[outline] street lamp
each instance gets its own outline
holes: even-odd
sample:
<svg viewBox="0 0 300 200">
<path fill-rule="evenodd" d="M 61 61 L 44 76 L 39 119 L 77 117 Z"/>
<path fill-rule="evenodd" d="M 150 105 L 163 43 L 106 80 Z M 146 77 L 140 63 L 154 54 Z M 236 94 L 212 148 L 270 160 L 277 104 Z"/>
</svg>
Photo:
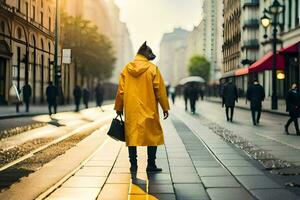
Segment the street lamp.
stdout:
<svg viewBox="0 0 300 200">
<path fill-rule="evenodd" d="M 276 64 L 277 54 L 277 34 L 278 30 L 277 27 L 283 25 L 278 21 L 278 17 L 283 11 L 284 13 L 285 6 L 280 4 L 278 0 L 274 0 L 273 4 L 267 9 L 264 9 L 264 15 L 261 19 L 261 23 L 264 29 L 265 29 L 265 33 L 264 38 L 267 38 L 267 29 L 271 24 L 273 27 L 273 37 L 272 41 L 273 49 L 273 57 L 272 78 L 272 101 L 271 108 L 274 110 L 278 109 L 277 85 L 277 77 L 276 68 L 277 62 Z M 267 15 L 271 15 L 271 19 L 269 16 Z"/>
<path fill-rule="evenodd" d="M 54 56 L 54 82 L 55 86 L 59 87 L 59 76 L 58 72 L 59 74 L 58 65 L 58 18 L 59 12 L 58 14 L 59 10 L 59 0 L 56 0 L 56 4 L 55 17 L 55 39 Z"/>
</svg>

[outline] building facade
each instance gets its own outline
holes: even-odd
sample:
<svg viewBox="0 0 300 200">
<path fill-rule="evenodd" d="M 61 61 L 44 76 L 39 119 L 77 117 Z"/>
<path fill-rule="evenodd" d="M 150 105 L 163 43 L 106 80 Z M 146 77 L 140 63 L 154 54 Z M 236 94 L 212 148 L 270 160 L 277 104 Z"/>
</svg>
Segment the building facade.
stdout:
<svg viewBox="0 0 300 200">
<path fill-rule="evenodd" d="M 10 88 L 14 85 L 21 91 L 25 83 L 29 83 L 32 89 L 32 99 L 33 103 L 37 103 L 44 102 L 45 98 L 45 89 L 49 81 L 54 79 L 53 67 L 52 63 L 54 56 L 54 32 L 55 6 L 53 0 L 1 0 L 0 3 L 0 104 L 6 104 L 10 102 L 9 95 Z"/>
<path fill-rule="evenodd" d="M 224 37 L 223 52 L 224 60 L 222 80 L 233 78 L 241 92 L 245 93 L 249 84 L 255 77 L 264 87 L 267 98 L 272 96 L 272 87 L 273 49 L 273 26 L 264 29 L 260 23 L 260 19 L 264 14 L 264 10 L 269 8 L 274 1 L 244 0 L 238 1 L 224 0 Z M 277 28 L 277 64 L 276 68 L 278 73 L 283 73 L 284 77 L 276 78 L 277 86 L 277 94 L 280 98 L 284 98 L 285 94 L 292 83 L 300 83 L 299 60 L 300 27 L 300 0 L 280 0 L 279 2 L 286 7 L 279 15 L 278 20 L 280 24 Z M 241 28 L 240 33 L 234 29 L 240 25 Z M 233 43 L 240 44 L 240 45 L 233 45 Z M 240 61 L 236 58 L 239 57 Z"/>
<path fill-rule="evenodd" d="M 189 33 L 187 41 L 186 60 L 186 61 L 185 65 L 187 69 L 190 60 L 192 56 L 196 55 L 200 55 L 205 56 L 206 49 L 205 40 L 206 42 L 206 37 L 204 37 L 205 33 L 205 21 L 203 18 L 197 27 L 196 25 L 193 30 Z"/>
<path fill-rule="evenodd" d="M 162 39 L 160 43 L 160 53 L 159 60 L 158 64 L 163 75 L 166 81 L 168 81 L 172 86 L 176 86 L 180 80 L 188 75 L 186 65 L 186 58 L 187 42 L 189 34 L 189 31 L 185 30 L 181 28 L 176 28 L 170 33 L 164 34 Z"/>
<path fill-rule="evenodd" d="M 241 22 L 240 24 L 241 18 L 240 20 L 241 14 L 241 2 L 238 0 L 224 0 L 224 28 L 223 32 L 224 38 L 223 47 L 222 52 L 223 50 L 223 73 L 225 74 L 233 70 L 240 68 L 241 54 Z"/>
<path fill-rule="evenodd" d="M 85 19 L 90 21 L 97 26 L 99 32 L 105 35 L 111 40 L 115 54 L 116 60 L 114 68 L 113 75 L 110 80 L 113 83 L 118 83 L 120 73 L 123 68 L 129 61 L 133 59 L 133 49 L 131 41 L 129 32 L 127 26 L 124 22 L 120 21 L 120 10 L 116 5 L 113 0 L 62 0 L 62 5 L 64 12 L 72 16 L 81 16 Z"/>
<path fill-rule="evenodd" d="M 209 60 L 211 64 L 210 77 L 210 83 L 217 83 L 221 75 L 222 61 L 222 52 L 219 50 L 222 48 L 223 34 L 223 30 L 222 26 L 223 22 L 223 2 L 218 0 L 205 0 L 203 4 L 203 11 L 204 29 L 205 45 L 204 50 L 205 48 L 205 57 Z"/>
</svg>

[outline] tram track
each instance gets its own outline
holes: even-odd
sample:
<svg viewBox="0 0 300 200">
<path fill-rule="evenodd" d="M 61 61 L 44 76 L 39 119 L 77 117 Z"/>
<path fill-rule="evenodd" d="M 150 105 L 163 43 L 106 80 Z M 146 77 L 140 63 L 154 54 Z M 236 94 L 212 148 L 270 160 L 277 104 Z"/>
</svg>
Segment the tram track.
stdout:
<svg viewBox="0 0 300 200">
<path fill-rule="evenodd" d="M 41 166 L 45 164 L 50 161 L 49 159 L 55 158 L 74 146 L 83 139 L 93 133 L 93 132 L 111 121 L 112 117 L 111 115 L 107 115 L 100 120 L 97 120 L 83 125 L 55 139 L 50 141 L 22 156 L 0 167 L 0 179 L 2 180 L 0 186 L 0 191 L 7 189 L 11 185 L 16 182 L 21 178 L 37 170 Z M 31 169 L 30 165 L 33 165 L 35 169 Z M 59 150 L 55 153 L 55 148 Z M 48 159 L 44 158 L 48 156 Z"/>
</svg>

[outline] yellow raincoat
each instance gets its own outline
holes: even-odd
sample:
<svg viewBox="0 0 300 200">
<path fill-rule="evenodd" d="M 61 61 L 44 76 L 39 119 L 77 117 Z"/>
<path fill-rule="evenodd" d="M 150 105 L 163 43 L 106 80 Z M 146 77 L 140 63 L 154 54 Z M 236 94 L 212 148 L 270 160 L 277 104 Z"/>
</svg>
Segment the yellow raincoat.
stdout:
<svg viewBox="0 0 300 200">
<path fill-rule="evenodd" d="M 126 65 L 121 74 L 114 109 L 117 111 L 124 111 L 125 117 L 125 130 L 126 146 L 155 146 L 164 144 L 164 140 L 162 128 L 159 119 L 158 102 L 164 111 L 169 111 L 169 104 L 166 92 L 166 88 L 163 79 L 157 66 L 148 61 L 146 57 L 138 54 L 133 61 Z"/>
</svg>

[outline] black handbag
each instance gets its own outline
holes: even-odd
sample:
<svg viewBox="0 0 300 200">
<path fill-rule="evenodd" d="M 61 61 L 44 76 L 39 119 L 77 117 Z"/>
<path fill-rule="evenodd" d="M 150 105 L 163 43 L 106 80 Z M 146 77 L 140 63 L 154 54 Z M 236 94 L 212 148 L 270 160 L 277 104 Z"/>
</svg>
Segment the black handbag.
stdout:
<svg viewBox="0 0 300 200">
<path fill-rule="evenodd" d="M 121 115 L 117 115 L 112 121 L 110 128 L 107 134 L 112 138 L 116 140 L 125 142 L 125 125 Z M 118 118 L 117 120 L 118 116 L 120 116 L 120 121 Z"/>
</svg>

